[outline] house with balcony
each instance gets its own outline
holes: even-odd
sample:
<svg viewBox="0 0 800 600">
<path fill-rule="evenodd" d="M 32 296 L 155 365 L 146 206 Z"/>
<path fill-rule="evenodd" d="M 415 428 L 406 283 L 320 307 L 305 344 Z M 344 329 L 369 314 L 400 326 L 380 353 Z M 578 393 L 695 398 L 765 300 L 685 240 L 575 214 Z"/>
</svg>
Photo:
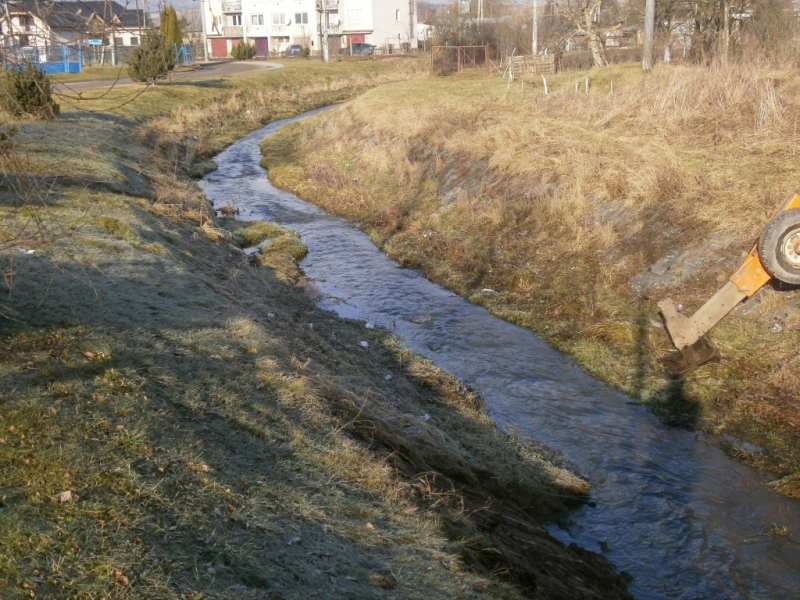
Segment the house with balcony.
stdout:
<svg viewBox="0 0 800 600">
<path fill-rule="evenodd" d="M 241 42 L 254 43 L 258 55 L 263 57 L 281 55 L 292 43 L 310 47 L 315 51 L 315 32 L 317 28 L 315 0 L 208 0 L 205 4 L 206 31 L 209 42 L 210 57 L 223 58 L 229 56 L 232 49 Z"/>
<path fill-rule="evenodd" d="M 326 32 L 331 53 L 354 42 L 367 42 L 383 48 L 399 48 L 406 43 L 416 48 L 416 0 L 204 0 L 203 4 L 206 30 L 209 43 L 209 56 L 216 58 L 228 57 L 232 49 L 241 42 L 254 43 L 258 56 L 281 56 L 291 45 L 298 44 L 309 48 L 313 54 L 318 54 L 322 48 L 323 38 Z"/>
<path fill-rule="evenodd" d="M 25 0 L 6 3 L 7 11 L 0 13 L 0 29 L 2 33 L 2 45 L 6 48 L 33 48 L 42 53 L 52 45 L 84 44 L 93 39 L 103 40 L 103 45 L 130 46 L 139 46 L 142 31 L 149 23 L 145 11 L 132 9 L 114 1 L 88 0 L 77 2 L 67 2 Z"/>
<path fill-rule="evenodd" d="M 338 12 L 340 21 L 339 28 L 344 47 L 360 41 L 375 45 L 385 52 L 390 52 L 404 47 L 417 48 L 417 20 L 415 0 L 338 0 Z"/>
</svg>

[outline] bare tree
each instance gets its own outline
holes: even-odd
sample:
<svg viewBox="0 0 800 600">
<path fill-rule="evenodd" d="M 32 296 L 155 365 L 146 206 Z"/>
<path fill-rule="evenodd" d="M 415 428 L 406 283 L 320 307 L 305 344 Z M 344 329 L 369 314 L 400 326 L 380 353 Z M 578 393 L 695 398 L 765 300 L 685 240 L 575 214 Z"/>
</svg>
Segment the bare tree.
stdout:
<svg viewBox="0 0 800 600">
<path fill-rule="evenodd" d="M 594 66 L 605 66 L 607 62 L 604 52 L 605 48 L 605 34 L 622 26 L 622 22 L 607 23 L 609 15 L 603 13 L 604 0 L 556 0 L 555 5 L 559 11 L 573 27 L 573 32 L 583 36 L 591 53 Z"/>
</svg>

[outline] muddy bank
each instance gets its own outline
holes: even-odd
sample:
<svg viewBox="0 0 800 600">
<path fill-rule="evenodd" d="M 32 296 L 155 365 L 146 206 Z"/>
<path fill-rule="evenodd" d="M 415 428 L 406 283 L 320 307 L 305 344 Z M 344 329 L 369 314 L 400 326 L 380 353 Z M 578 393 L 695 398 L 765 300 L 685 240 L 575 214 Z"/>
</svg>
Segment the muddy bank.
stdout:
<svg viewBox="0 0 800 600">
<path fill-rule="evenodd" d="M 673 95 L 680 86 L 693 86 L 706 77 L 700 70 L 679 69 L 657 72 L 644 96 L 636 80 L 613 95 L 578 95 L 568 85 L 548 96 L 506 91 L 495 80 L 410 82 L 366 95 L 354 103 L 264 141 L 263 152 L 273 181 L 334 213 L 356 220 L 389 255 L 507 320 L 533 330 L 553 346 L 570 354 L 587 370 L 645 403 L 666 423 L 723 436 L 729 453 L 774 473 L 774 488 L 795 497 L 800 443 L 795 394 L 799 361 L 794 354 L 800 317 L 791 307 L 797 302 L 797 291 L 771 284 L 716 327 L 710 337 L 724 359 L 674 380 L 668 377 L 657 359 L 672 349 L 655 305 L 663 296 L 677 298 L 691 313 L 716 291 L 745 256 L 761 226 L 791 183 L 794 164 L 770 142 L 785 123 L 778 119 L 755 126 L 744 117 L 758 109 L 749 96 L 761 92 L 762 75 L 725 73 L 707 84 L 744 113 L 722 112 L 701 94 L 698 107 L 686 107 Z M 793 75 L 769 83 L 787 107 L 792 103 Z M 705 136 L 716 120 L 732 130 L 747 132 L 746 144 L 733 136 Z M 790 172 L 779 182 L 771 169 L 778 163 Z M 740 153 L 735 169 L 725 160 L 730 153 Z M 759 151 L 773 158 L 759 161 Z"/>
</svg>

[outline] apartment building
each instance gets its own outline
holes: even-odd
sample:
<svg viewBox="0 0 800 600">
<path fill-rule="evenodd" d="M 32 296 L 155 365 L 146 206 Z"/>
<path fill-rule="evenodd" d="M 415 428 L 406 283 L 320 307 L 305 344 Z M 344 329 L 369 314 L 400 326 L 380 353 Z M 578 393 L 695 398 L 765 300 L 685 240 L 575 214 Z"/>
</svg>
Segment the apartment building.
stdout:
<svg viewBox="0 0 800 600">
<path fill-rule="evenodd" d="M 403 44 L 409 44 L 411 48 L 417 48 L 416 23 L 416 0 L 339 0 L 339 14 L 342 45 L 347 46 L 356 42 L 366 42 L 387 50 L 401 48 Z"/>
<path fill-rule="evenodd" d="M 235 46 L 243 41 L 255 44 L 258 56 L 280 56 L 291 45 L 298 44 L 309 48 L 314 55 L 320 53 L 326 29 L 331 53 L 354 42 L 367 42 L 387 49 L 399 49 L 403 43 L 411 42 L 411 48 L 416 45 L 416 0 L 205 0 L 203 4 L 210 56 L 214 58 L 226 58 Z"/>
</svg>

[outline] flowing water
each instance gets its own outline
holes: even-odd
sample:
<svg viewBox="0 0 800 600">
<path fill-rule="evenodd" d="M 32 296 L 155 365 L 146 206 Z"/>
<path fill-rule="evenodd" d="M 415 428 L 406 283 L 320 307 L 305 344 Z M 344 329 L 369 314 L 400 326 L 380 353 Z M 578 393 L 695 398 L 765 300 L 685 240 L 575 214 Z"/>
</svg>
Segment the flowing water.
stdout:
<svg viewBox="0 0 800 600">
<path fill-rule="evenodd" d="M 685 598 L 800 599 L 800 504 L 771 492 L 757 473 L 725 456 L 714 441 L 684 430 L 667 428 L 628 397 L 591 378 L 570 359 L 552 349 L 528 331 L 490 316 L 487 312 L 391 261 L 358 229 L 287 192 L 273 188 L 259 164 L 258 141 L 287 122 L 281 120 L 249 135 L 222 152 L 216 159 L 219 169 L 204 179 L 201 185 L 217 207 L 233 202 L 242 210 L 242 219 L 266 219 L 298 230 L 310 252 L 301 266 L 321 293 L 320 305 L 346 317 L 361 319 L 394 331 L 410 349 L 422 354 L 482 392 L 488 411 L 500 427 L 544 443 L 566 456 L 595 485 L 590 503 L 549 529 L 558 538 L 604 554 L 620 569 L 634 576 L 629 590 L 638 598 Z"/>
</svg>

